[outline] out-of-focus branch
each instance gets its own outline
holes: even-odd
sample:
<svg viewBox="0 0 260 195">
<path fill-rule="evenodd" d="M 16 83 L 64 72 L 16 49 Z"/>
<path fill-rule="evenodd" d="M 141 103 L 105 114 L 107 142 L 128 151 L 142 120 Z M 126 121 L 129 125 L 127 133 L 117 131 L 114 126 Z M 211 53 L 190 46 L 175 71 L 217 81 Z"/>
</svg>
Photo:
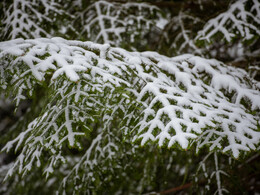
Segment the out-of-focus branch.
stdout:
<svg viewBox="0 0 260 195">
<path fill-rule="evenodd" d="M 165 194 L 171 194 L 169 193 L 180 191 L 188 188 L 192 186 L 192 183 L 188 183 L 177 187 L 172 188 L 158 193 L 162 195 Z"/>
</svg>

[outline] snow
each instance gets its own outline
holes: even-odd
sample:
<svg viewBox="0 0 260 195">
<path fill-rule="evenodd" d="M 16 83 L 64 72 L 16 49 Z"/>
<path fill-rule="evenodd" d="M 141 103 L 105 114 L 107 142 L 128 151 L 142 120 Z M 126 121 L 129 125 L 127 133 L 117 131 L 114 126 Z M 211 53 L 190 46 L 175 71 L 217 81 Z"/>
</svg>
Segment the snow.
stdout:
<svg viewBox="0 0 260 195">
<path fill-rule="evenodd" d="M 90 38 L 92 42 L 106 43 L 115 46 L 119 46 L 125 38 L 129 36 L 124 33 L 130 34 L 129 41 L 134 42 L 138 31 L 144 35 L 149 32 L 146 30 L 150 28 L 151 24 L 152 24 L 162 30 L 166 24 L 167 24 L 168 20 L 164 18 L 157 7 L 150 5 L 146 3 L 139 3 L 129 2 L 121 4 L 119 3 L 104 1 L 103 0 L 95 2 L 91 5 L 82 13 L 78 17 L 82 22 L 83 29 L 81 34 Z M 146 17 L 146 12 L 153 13 L 157 14 L 150 14 L 150 16 L 153 15 L 153 18 Z M 134 13 L 128 11 L 130 10 L 135 10 Z M 97 31 L 93 31 L 94 28 Z M 124 13 L 128 13 L 127 15 Z"/>
<path fill-rule="evenodd" d="M 168 20 L 161 18 L 160 18 L 158 22 L 157 21 L 156 26 L 160 28 L 160 29 L 164 29 L 164 28 L 168 22 Z"/>
<path fill-rule="evenodd" d="M 186 26 L 186 24 L 192 23 L 195 25 L 199 25 L 202 21 L 198 18 L 193 16 L 189 13 L 187 12 L 179 11 L 178 15 L 171 18 L 171 19 L 168 24 L 169 24 L 168 27 L 170 27 L 172 32 L 176 34 L 172 39 L 170 49 L 171 49 L 175 52 L 173 53 L 182 54 L 188 52 L 201 55 L 202 53 L 201 49 L 196 46 L 195 41 L 193 38 L 193 33 L 190 27 Z"/>
<path fill-rule="evenodd" d="M 206 59 L 188 54 L 170 58 L 158 54 L 154 52 L 128 52 L 119 48 L 114 48 L 107 44 L 101 45 L 90 42 L 72 41 L 59 38 L 39 38 L 26 40 L 20 39 L 0 43 L 0 59 L 7 58 L 3 63 L 0 83 L 7 83 L 5 75 L 17 72 L 5 87 L 16 92 L 17 105 L 26 96 L 22 96 L 26 90 L 31 92 L 38 83 L 46 82 L 47 88 L 51 88 L 53 93 L 42 114 L 28 125 L 26 131 L 22 132 L 15 138 L 7 143 L 2 151 L 10 151 L 14 146 L 17 151 L 21 147 L 21 152 L 18 159 L 14 165 L 21 172 L 28 172 L 32 167 L 34 162 L 40 167 L 40 159 L 43 154 L 43 148 L 47 148 L 55 154 L 45 172 L 47 177 L 53 171 L 55 164 L 59 161 L 65 161 L 63 154 L 56 154 L 65 143 L 72 147 L 81 148 L 81 144 L 76 137 L 84 136 L 90 133 L 92 121 L 102 120 L 104 124 L 104 129 L 100 129 L 97 137 L 86 152 L 81 161 L 88 170 L 93 170 L 96 163 L 95 156 L 110 159 L 114 158 L 118 149 L 115 143 L 116 138 L 111 131 L 110 127 L 114 117 L 116 117 L 118 112 L 123 113 L 122 120 L 126 121 L 121 129 L 123 133 L 129 135 L 132 142 L 137 141 L 141 145 L 145 145 L 149 142 L 157 142 L 158 146 L 174 147 L 177 145 L 186 150 L 196 142 L 197 152 L 201 147 L 208 146 L 210 150 L 218 150 L 231 153 L 235 158 L 239 157 L 241 151 L 255 150 L 260 140 L 260 132 L 256 130 L 259 116 L 250 114 L 249 110 L 255 111 L 260 108 L 260 93 L 256 86 L 260 83 L 251 79 L 245 80 L 250 76 L 244 71 L 229 67 L 214 59 Z M 240 102 L 244 98 L 249 104 L 245 106 Z M 13 169 L 10 169 L 8 175 L 12 175 Z M 99 112 L 103 113 L 104 117 L 100 118 Z M 78 171 L 77 166 L 71 172 Z M 223 145 L 223 138 L 228 141 Z M 100 146 L 108 139 L 105 146 Z M 94 147 L 98 153 L 93 154 Z M 26 66 L 20 66 L 23 62 Z M 49 76 L 52 80 L 46 80 Z M 137 108 L 132 110 L 131 106 Z"/>
<path fill-rule="evenodd" d="M 237 36 L 233 33 L 235 28 L 243 38 L 243 40 L 249 40 L 253 38 L 254 34 L 260 35 L 260 31 L 257 27 L 260 23 L 260 16 L 259 12 L 260 8 L 258 0 L 254 0 L 252 5 L 251 10 L 247 10 L 248 0 L 238 0 L 230 5 L 229 9 L 225 12 L 218 15 L 217 17 L 210 20 L 205 24 L 204 28 L 200 31 L 195 39 L 200 40 L 205 40 L 209 42 L 217 33 L 221 33 L 226 41 L 230 42 L 233 37 Z M 256 14 L 253 14 L 252 10 L 256 12 Z M 253 20 L 249 22 L 249 20 Z"/>
<path fill-rule="evenodd" d="M 53 3 L 46 2 L 46 0 L 40 0 L 39 2 L 27 0 L 14 0 L 13 4 L 6 9 L 5 15 L 2 22 L 7 27 L 3 29 L 3 35 L 9 38 L 14 39 L 19 36 L 27 38 L 32 37 L 40 37 L 44 36 L 49 37 L 50 35 L 41 27 L 41 23 L 51 22 L 53 20 L 49 16 L 54 13 L 61 14 L 61 10 L 57 9 L 57 4 L 52 2 Z M 40 11 L 38 10 L 39 4 L 43 4 L 45 9 Z"/>
</svg>

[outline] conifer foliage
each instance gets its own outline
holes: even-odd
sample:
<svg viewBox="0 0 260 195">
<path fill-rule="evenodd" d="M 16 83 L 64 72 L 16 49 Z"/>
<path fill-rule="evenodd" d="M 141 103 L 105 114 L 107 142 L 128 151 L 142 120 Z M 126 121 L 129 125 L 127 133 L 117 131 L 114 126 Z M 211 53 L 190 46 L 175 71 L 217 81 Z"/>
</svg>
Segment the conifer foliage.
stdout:
<svg viewBox="0 0 260 195">
<path fill-rule="evenodd" d="M 1 153 L 0 160 L 0 177 L 3 182 L 0 192 L 4 194 L 64 193 L 69 194 L 110 194 L 171 193 L 180 190 L 187 193 L 220 194 L 245 191 L 257 191 L 257 185 L 260 168 L 258 163 L 260 142 L 260 84 L 257 80 L 259 72 L 259 49 L 260 4 L 258 0 L 228 1 L 219 7 L 226 7 L 226 11 L 221 10 L 217 16 L 207 15 L 207 21 L 197 13 L 199 9 L 203 14 L 208 6 L 213 6 L 218 12 L 219 4 L 209 1 L 184 1 L 180 3 L 173 1 L 133 2 L 115 1 L 74 1 L 36 0 L 30 1 L 13 0 L 12 2 L 4 1 L 1 6 L 3 20 L 0 31 L 0 90 L 2 97 L 0 108 Z M 219 60 L 231 63 L 243 62 L 245 69 L 229 66 Z M 248 183 L 242 183 L 253 171 L 254 175 Z M 178 12 L 164 5 L 178 6 Z M 239 48 L 246 53 L 233 52 Z M 191 4 L 196 10 L 190 9 Z M 228 51 L 223 54 L 223 48 Z M 182 54 L 186 52 L 194 54 Z"/>
</svg>

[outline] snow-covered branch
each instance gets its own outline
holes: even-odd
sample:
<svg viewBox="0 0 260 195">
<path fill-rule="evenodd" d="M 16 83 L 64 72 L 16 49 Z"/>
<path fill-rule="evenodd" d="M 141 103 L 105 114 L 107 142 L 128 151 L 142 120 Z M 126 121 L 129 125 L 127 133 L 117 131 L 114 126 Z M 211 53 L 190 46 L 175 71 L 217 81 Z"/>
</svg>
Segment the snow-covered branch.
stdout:
<svg viewBox="0 0 260 195">
<path fill-rule="evenodd" d="M 97 120 L 100 114 L 98 110 L 104 110 L 105 118 L 116 117 L 111 111 L 115 108 L 120 109 L 124 114 L 123 119 L 129 122 L 123 123 L 122 130 L 133 137 L 131 141 L 139 141 L 142 146 L 149 141 L 158 141 L 159 146 L 172 147 L 178 145 L 184 149 L 188 149 L 192 143 L 196 143 L 199 150 L 204 145 L 210 146 L 210 150 L 216 149 L 226 152 L 230 151 L 234 157 L 238 157 L 241 151 L 254 150 L 259 143 L 260 135 L 257 129 L 258 118 L 247 111 L 260 109 L 259 90 L 256 86 L 256 82 L 244 79 L 248 76 L 245 72 L 226 66 L 215 60 L 208 60 L 190 55 L 185 55 L 173 58 L 168 58 L 152 52 L 133 53 L 117 48 L 113 48 L 103 45 L 94 44 L 90 42 L 70 41 L 59 38 L 52 39 L 16 40 L 0 43 L 0 55 L 5 63 L 5 69 L 2 73 L 1 83 L 7 83 L 8 72 L 16 72 L 16 76 L 11 78 L 10 83 L 3 87 L 8 90 L 17 87 L 16 82 L 24 84 L 22 90 L 25 91 L 33 89 L 36 84 L 45 82 L 51 92 L 49 102 L 45 107 L 45 111 L 32 122 L 28 126 L 27 130 L 8 143 L 4 149 L 8 151 L 17 142 L 17 148 L 22 147 L 24 152 L 20 155 L 27 157 L 17 161 L 20 167 L 31 156 L 30 162 L 39 158 L 43 147 L 47 150 L 51 149 L 55 154 L 55 148 L 60 148 L 66 140 L 70 147 L 81 148 L 80 143 L 76 137 L 89 134 L 93 121 Z M 110 104 L 103 107 L 102 99 L 108 97 Z M 139 105 L 137 110 L 130 109 L 131 105 Z M 24 93 L 18 91 L 15 95 L 19 96 Z M 223 139 L 227 139 L 227 143 L 223 146 Z M 31 170 L 26 164 L 23 169 Z M 122 100 L 120 108 L 116 104 Z M 45 79 L 50 76 L 50 81 Z M 36 157 L 34 151 L 38 151 Z M 85 133 L 81 129 L 86 129 Z M 103 92 L 106 96 L 101 95 Z M 24 66 L 20 66 L 21 62 Z"/>
<path fill-rule="evenodd" d="M 253 39 L 256 35 L 260 35 L 259 25 L 260 27 L 260 16 L 259 12 L 260 6 L 259 2 L 256 0 L 239 0 L 231 4 L 229 9 L 225 12 L 220 14 L 216 17 L 208 21 L 202 30 L 198 32 L 196 39 L 199 40 L 205 40 L 210 43 L 215 36 L 220 33 L 223 38 L 228 42 L 231 42 L 234 37 L 240 36 L 243 41 Z"/>
<path fill-rule="evenodd" d="M 92 41 L 102 43 L 107 43 L 112 45 L 117 46 L 121 45 L 123 41 L 130 42 L 131 44 L 148 33 L 152 26 L 156 26 L 158 29 L 162 29 L 167 22 L 162 15 L 160 10 L 155 6 L 150 5 L 145 3 L 123 3 L 123 4 L 104 1 L 97 1 L 90 6 L 84 11 L 80 13 L 76 19 L 77 24 L 80 20 L 83 29 L 81 32 L 81 36 L 86 36 Z"/>
<path fill-rule="evenodd" d="M 60 16 L 62 12 L 59 8 L 59 4 L 52 0 L 38 0 L 34 1 L 26 0 L 13 0 L 13 3 L 6 9 L 8 10 L 4 10 L 4 17 L 2 22 L 3 24 L 2 30 L 0 35 L 2 39 L 14 39 L 20 37 L 27 38 L 50 37 L 50 29 L 46 28 L 47 24 L 52 24 L 56 20 L 51 17 L 55 14 Z"/>
</svg>

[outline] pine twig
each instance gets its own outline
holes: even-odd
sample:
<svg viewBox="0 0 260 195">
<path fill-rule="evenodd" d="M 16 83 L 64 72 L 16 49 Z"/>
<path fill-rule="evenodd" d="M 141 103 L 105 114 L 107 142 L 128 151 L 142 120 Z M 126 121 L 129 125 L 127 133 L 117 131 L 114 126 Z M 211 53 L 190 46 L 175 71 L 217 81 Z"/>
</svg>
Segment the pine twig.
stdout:
<svg viewBox="0 0 260 195">
<path fill-rule="evenodd" d="M 168 194 L 174 192 L 180 191 L 188 188 L 192 186 L 192 183 L 189 183 L 176 187 L 169 189 L 158 193 L 162 195 L 163 194 Z"/>
</svg>

